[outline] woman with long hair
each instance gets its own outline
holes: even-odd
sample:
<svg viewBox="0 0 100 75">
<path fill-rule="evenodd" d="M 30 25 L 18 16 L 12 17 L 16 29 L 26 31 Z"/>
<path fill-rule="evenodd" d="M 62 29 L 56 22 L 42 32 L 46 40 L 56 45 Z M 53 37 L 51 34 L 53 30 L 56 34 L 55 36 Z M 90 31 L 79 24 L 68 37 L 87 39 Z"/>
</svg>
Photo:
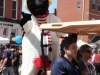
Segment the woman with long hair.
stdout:
<svg viewBox="0 0 100 75">
<path fill-rule="evenodd" d="M 79 50 L 77 54 L 77 58 L 78 62 L 81 72 L 82 75 L 96 75 L 96 72 L 94 66 L 90 63 L 88 61 L 91 57 L 92 53 L 92 49 L 89 45 L 85 44 L 86 45 L 82 45 Z"/>
</svg>

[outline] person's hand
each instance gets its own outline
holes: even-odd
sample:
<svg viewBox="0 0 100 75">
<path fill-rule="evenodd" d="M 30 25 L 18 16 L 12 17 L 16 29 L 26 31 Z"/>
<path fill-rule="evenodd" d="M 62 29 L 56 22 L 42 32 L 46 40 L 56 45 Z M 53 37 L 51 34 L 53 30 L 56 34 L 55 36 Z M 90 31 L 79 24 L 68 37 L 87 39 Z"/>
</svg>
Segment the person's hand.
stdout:
<svg viewBox="0 0 100 75">
<path fill-rule="evenodd" d="M 20 20 L 20 24 L 23 29 L 23 25 L 28 21 L 31 20 L 31 14 L 28 14 L 23 12 L 21 13 L 23 18 Z"/>
<path fill-rule="evenodd" d="M 0 67 L 0 72 L 2 72 L 3 68 L 4 67 Z"/>
</svg>

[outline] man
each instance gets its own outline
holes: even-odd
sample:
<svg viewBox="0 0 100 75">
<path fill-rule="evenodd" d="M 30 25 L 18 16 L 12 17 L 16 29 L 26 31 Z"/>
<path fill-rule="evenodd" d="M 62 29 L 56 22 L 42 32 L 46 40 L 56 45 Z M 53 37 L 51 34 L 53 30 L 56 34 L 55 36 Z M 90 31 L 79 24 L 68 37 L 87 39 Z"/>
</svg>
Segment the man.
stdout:
<svg viewBox="0 0 100 75">
<path fill-rule="evenodd" d="M 97 74 L 100 73 L 100 49 L 98 49 L 98 53 L 95 55 L 94 59 L 94 63 Z"/>
<path fill-rule="evenodd" d="M 19 62 L 20 58 L 19 50 L 20 49 L 16 48 L 15 49 L 14 57 L 15 57 L 13 61 L 12 60 L 13 64 L 14 75 L 19 75 L 18 70 L 19 66 Z"/>
<path fill-rule="evenodd" d="M 77 64 L 75 60 L 73 59 L 76 57 L 77 53 L 77 49 L 76 40 L 72 38 L 66 38 L 68 39 L 64 39 L 61 44 L 61 54 L 62 56 L 55 61 L 52 67 L 52 75 L 80 75 L 79 69 Z"/>
<path fill-rule="evenodd" d="M 0 73 L 2 70 L 2 75 L 8 75 L 6 74 L 10 75 L 10 71 L 12 70 L 12 64 L 13 54 L 10 49 L 10 44 L 9 43 L 5 45 L 4 60 L 3 63 L 0 69 Z"/>
</svg>

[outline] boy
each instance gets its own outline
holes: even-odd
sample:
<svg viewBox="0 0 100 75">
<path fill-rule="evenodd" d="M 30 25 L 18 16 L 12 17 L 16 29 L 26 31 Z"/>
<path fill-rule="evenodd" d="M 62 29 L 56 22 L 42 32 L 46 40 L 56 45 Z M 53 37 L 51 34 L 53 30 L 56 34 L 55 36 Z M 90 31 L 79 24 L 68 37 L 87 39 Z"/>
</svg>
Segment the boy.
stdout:
<svg viewBox="0 0 100 75">
<path fill-rule="evenodd" d="M 74 59 L 75 57 L 76 59 L 77 51 L 77 46 L 76 42 L 77 42 L 75 39 L 71 38 L 66 38 L 68 39 L 64 39 L 61 44 L 61 57 L 57 59 L 54 63 L 52 67 L 52 75 L 80 75 L 79 69 L 77 63 Z"/>
</svg>

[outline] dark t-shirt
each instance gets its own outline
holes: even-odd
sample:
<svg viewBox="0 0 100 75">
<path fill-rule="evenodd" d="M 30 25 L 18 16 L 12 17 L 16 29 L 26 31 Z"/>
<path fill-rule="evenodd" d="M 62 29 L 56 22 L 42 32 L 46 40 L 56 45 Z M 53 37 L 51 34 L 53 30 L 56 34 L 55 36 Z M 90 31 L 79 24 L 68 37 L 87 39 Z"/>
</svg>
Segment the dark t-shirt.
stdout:
<svg viewBox="0 0 100 75">
<path fill-rule="evenodd" d="M 87 68 L 83 61 L 81 59 L 78 63 L 79 67 L 80 67 L 80 71 L 86 71 L 87 69 Z"/>
<path fill-rule="evenodd" d="M 16 53 L 15 51 L 14 56 L 15 57 L 17 58 L 16 61 L 15 61 L 13 66 L 19 66 L 20 55 L 17 51 Z"/>
<path fill-rule="evenodd" d="M 8 58 L 8 59 L 5 65 L 7 67 L 11 67 L 12 65 L 12 60 L 14 57 L 13 51 L 12 53 L 11 50 L 6 50 L 4 53 L 4 59 L 7 58 Z"/>
<path fill-rule="evenodd" d="M 79 67 L 78 66 L 76 61 L 76 64 L 74 60 L 74 62 L 69 62 L 66 58 L 62 57 L 61 57 L 57 59 L 54 63 L 52 67 L 52 75 L 80 75 Z"/>
</svg>

